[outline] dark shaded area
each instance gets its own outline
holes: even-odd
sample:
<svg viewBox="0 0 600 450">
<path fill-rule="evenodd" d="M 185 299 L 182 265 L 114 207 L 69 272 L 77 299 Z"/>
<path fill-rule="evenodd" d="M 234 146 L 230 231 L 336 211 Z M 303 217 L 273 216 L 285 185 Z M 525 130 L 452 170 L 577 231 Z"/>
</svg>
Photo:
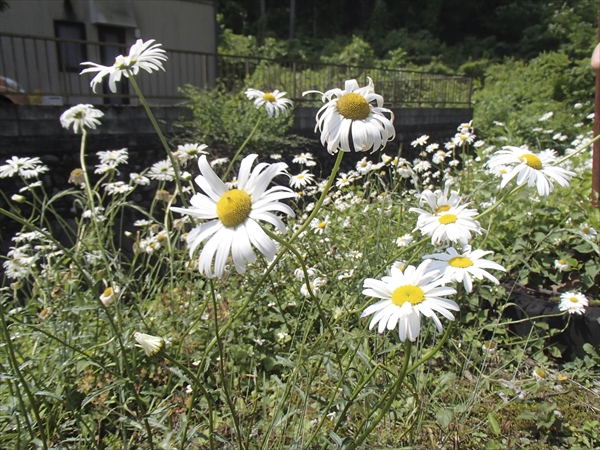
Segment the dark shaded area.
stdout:
<svg viewBox="0 0 600 450">
<path fill-rule="evenodd" d="M 535 319 L 535 322 L 546 322 L 550 328 L 561 329 L 566 328 L 563 332 L 550 338 L 550 343 L 557 343 L 564 348 L 562 355 L 565 360 L 570 361 L 577 357 L 582 358 L 588 354 L 582 349 L 585 343 L 591 344 L 596 350 L 600 352 L 600 307 L 587 307 L 584 315 L 572 314 L 569 319 L 569 313 L 561 316 Z M 505 309 L 505 315 L 512 320 L 519 320 L 541 316 L 559 314 L 558 304 L 549 301 L 541 295 L 534 296 L 519 292 L 513 292 L 509 300 L 517 305 Z M 534 325 L 533 321 L 526 321 L 511 326 L 511 330 L 517 335 L 525 337 L 529 335 Z"/>
</svg>

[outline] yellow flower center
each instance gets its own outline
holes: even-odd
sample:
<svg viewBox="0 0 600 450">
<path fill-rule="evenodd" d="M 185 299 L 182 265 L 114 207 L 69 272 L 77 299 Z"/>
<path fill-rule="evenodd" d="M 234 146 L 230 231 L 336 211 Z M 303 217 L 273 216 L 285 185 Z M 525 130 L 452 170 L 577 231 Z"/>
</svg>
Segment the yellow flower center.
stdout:
<svg viewBox="0 0 600 450">
<path fill-rule="evenodd" d="M 391 299 L 394 304 L 399 307 L 408 302 L 412 305 L 419 304 L 425 300 L 425 296 L 423 291 L 420 287 L 412 285 L 406 285 L 395 289 L 392 295 Z"/>
<path fill-rule="evenodd" d="M 318 224 L 318 228 L 323 229 L 325 228 L 327 224 L 325 223 L 327 222 L 321 222 Z"/>
<path fill-rule="evenodd" d="M 590 228 L 587 227 L 583 227 L 582 230 L 584 234 L 590 234 Z"/>
<path fill-rule="evenodd" d="M 451 206 L 449 205 L 440 205 L 436 210 L 434 214 L 437 215 L 438 215 L 441 213 L 449 211 L 451 208 Z"/>
<path fill-rule="evenodd" d="M 160 234 L 156 236 L 157 243 L 158 242 L 162 242 L 165 238 L 164 234 Z"/>
<path fill-rule="evenodd" d="M 113 294 L 113 290 L 112 287 L 109 287 L 104 290 L 103 295 L 105 297 L 109 297 Z"/>
<path fill-rule="evenodd" d="M 263 99 L 272 103 L 276 102 L 276 97 L 271 93 L 266 93 L 263 95 Z"/>
<path fill-rule="evenodd" d="M 220 221 L 227 227 L 235 227 L 245 221 L 248 217 L 252 208 L 252 202 L 250 196 L 244 191 L 236 189 L 232 189 L 223 195 L 217 203 L 217 215 Z"/>
<path fill-rule="evenodd" d="M 81 169 L 74 169 L 71 174 L 73 175 L 71 176 L 78 176 L 83 174 L 83 170 Z"/>
<path fill-rule="evenodd" d="M 561 265 L 565 265 L 566 263 L 566 261 L 561 259 L 557 261 L 559 262 L 558 263 Z"/>
<path fill-rule="evenodd" d="M 337 109 L 340 115 L 341 115 L 345 118 L 352 120 L 364 120 L 370 115 L 370 106 L 366 99 L 362 95 L 355 93 L 348 93 L 339 98 L 337 104 Z"/>
<path fill-rule="evenodd" d="M 460 268 L 465 268 L 473 266 L 473 264 L 472 260 L 467 257 L 461 256 L 456 256 L 458 257 L 454 257 L 449 260 L 449 264 L 453 267 Z"/>
<path fill-rule="evenodd" d="M 577 297 L 573 296 L 574 297 L 570 297 L 569 300 L 574 303 L 578 303 L 579 301 L 579 299 Z"/>
<path fill-rule="evenodd" d="M 542 166 L 542 162 L 541 162 L 540 158 L 533 154 L 529 153 L 522 155 L 519 159 L 523 162 L 524 162 L 530 167 L 537 170 L 541 170 Z"/>
<path fill-rule="evenodd" d="M 500 169 L 499 172 L 501 174 L 505 174 L 509 172 L 505 169 Z"/>
<path fill-rule="evenodd" d="M 451 224 L 456 222 L 458 218 L 456 215 L 452 214 L 444 214 L 446 215 L 442 215 L 439 219 L 439 223 L 444 225 Z"/>
</svg>

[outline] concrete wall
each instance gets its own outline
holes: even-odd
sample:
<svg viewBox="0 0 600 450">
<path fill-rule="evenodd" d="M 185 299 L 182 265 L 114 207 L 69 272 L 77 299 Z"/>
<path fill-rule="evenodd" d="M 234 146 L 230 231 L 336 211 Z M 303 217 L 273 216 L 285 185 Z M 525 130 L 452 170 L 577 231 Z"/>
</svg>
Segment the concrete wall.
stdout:
<svg viewBox="0 0 600 450">
<path fill-rule="evenodd" d="M 68 130 L 62 128 L 59 118 L 66 108 L 62 106 L 45 106 L 0 104 L 0 153 L 2 157 L 48 154 L 56 154 L 78 152 L 81 135 L 75 135 L 72 129 Z M 147 149 L 163 148 L 142 106 L 97 106 L 105 115 L 101 119 L 102 124 L 98 129 L 89 131 L 87 147 L 90 152 L 127 147 L 131 149 Z M 164 133 L 168 136 L 174 134 L 177 130 L 173 125 L 175 121 L 192 119 L 192 112 L 188 107 L 170 106 L 168 107 L 153 107 L 152 110 Z"/>
</svg>

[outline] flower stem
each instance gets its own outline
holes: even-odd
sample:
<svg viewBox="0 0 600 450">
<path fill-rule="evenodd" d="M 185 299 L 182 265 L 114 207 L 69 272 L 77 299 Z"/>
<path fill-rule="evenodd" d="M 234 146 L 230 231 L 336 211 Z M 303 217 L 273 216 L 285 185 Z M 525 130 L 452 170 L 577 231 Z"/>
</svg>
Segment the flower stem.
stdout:
<svg viewBox="0 0 600 450">
<path fill-rule="evenodd" d="M 353 450 L 362 444 L 387 413 L 395 400 L 406 376 L 412 348 L 412 344 L 410 340 L 405 340 L 405 355 L 401 371 L 396 381 L 384 396 L 377 406 L 379 407 L 382 403 L 386 399 L 378 414 L 371 422 L 366 430 L 357 438 L 355 442 L 350 443 L 347 448 L 349 450 Z M 362 429 L 370 417 L 369 413 L 361 425 L 358 428 L 358 430 Z"/>
<path fill-rule="evenodd" d="M 167 154 L 173 168 L 178 192 L 183 193 L 178 163 L 170 148 L 168 143 L 159 125 L 136 81 L 134 75 L 127 69 L 129 79 L 145 110 Z M 181 197 L 183 203 L 187 208 L 188 204 L 186 199 L 183 195 Z"/>
<path fill-rule="evenodd" d="M 231 160 L 229 165 L 225 173 L 222 178 L 225 181 L 232 168 L 234 163 L 248 143 L 258 128 L 262 120 L 262 115 L 260 115 L 254 127 L 251 132 L 246 139 L 242 144 L 236 153 Z"/>
</svg>

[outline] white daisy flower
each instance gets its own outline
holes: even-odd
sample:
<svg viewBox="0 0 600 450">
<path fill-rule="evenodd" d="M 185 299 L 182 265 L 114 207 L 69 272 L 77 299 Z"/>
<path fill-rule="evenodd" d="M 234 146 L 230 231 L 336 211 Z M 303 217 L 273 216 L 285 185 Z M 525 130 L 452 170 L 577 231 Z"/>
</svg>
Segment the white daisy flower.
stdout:
<svg viewBox="0 0 600 450">
<path fill-rule="evenodd" d="M 564 187 L 568 187 L 571 177 L 575 176 L 575 173 L 553 165 L 557 160 L 555 150 L 546 150 L 536 155 L 525 146 L 520 147 L 506 146 L 503 149 L 495 153 L 487 164 L 490 169 L 500 165 L 511 166 L 510 172 L 504 175 L 501 184 L 501 189 L 505 186 L 517 175 L 517 185 L 523 185 L 526 181 L 529 187 L 536 185 L 539 196 L 548 196 L 554 187 L 553 181 Z"/>
<path fill-rule="evenodd" d="M 589 304 L 589 302 L 585 296 L 585 295 L 575 291 L 570 291 L 560 295 L 560 302 L 558 307 L 560 311 L 566 311 L 570 314 L 577 314 L 582 315 Z"/>
<path fill-rule="evenodd" d="M 6 164 L 0 166 L 0 178 L 4 178 L 11 177 L 18 174 L 20 176 L 26 179 L 34 177 L 49 170 L 47 166 L 43 165 L 39 157 L 35 157 L 31 158 L 27 157 L 20 157 L 12 156 L 11 159 L 6 160 Z"/>
<path fill-rule="evenodd" d="M 134 187 L 125 183 L 121 181 L 105 183 L 103 185 L 107 194 L 111 195 L 122 194 L 126 194 L 132 191 Z"/>
<path fill-rule="evenodd" d="M 241 162 L 238 177 L 238 188 L 229 190 L 224 182 L 219 179 L 210 166 L 205 155 L 200 156 L 199 165 L 201 174 L 194 180 L 206 194 L 197 193 L 190 200 L 191 208 L 171 207 L 173 211 L 208 221 L 190 231 L 187 238 L 191 257 L 201 243 L 207 240 L 199 257 L 199 271 L 210 277 L 223 275 L 228 255 L 231 253 L 236 270 L 240 273 L 245 273 L 245 261 L 252 263 L 256 260 L 252 244 L 270 261 L 274 258 L 277 248 L 257 222 L 262 221 L 270 223 L 282 233 L 286 233 L 286 228 L 282 221 L 271 211 L 278 211 L 294 218 L 294 213 L 289 206 L 279 202 L 279 200 L 295 197 L 295 193 L 287 187 L 275 186 L 267 190 L 269 183 L 277 176 L 285 173 L 286 163 L 259 164 L 251 171 L 252 165 L 258 156 L 253 154 L 245 157 Z M 214 273 L 211 267 L 214 259 Z"/>
<path fill-rule="evenodd" d="M 461 147 L 467 144 L 472 144 L 474 141 L 476 137 L 475 135 L 467 132 L 468 133 L 457 133 L 453 139 L 455 146 L 460 147 Z"/>
<path fill-rule="evenodd" d="M 120 290 L 118 286 L 113 286 L 115 287 L 108 287 L 105 289 L 100 297 L 100 299 L 104 306 L 107 307 L 111 306 L 114 302 L 118 296 Z"/>
<path fill-rule="evenodd" d="M 431 163 L 425 160 L 421 160 L 415 159 L 413 162 L 413 167 L 414 171 L 418 173 L 422 173 L 428 171 L 431 167 Z"/>
<path fill-rule="evenodd" d="M 408 247 L 414 240 L 414 239 L 411 234 L 405 234 L 405 235 L 398 237 L 395 242 L 398 247 Z"/>
<path fill-rule="evenodd" d="M 131 182 L 137 185 L 149 185 L 150 181 L 150 179 L 144 176 L 137 173 L 130 173 L 130 178 Z"/>
<path fill-rule="evenodd" d="M 472 251 L 471 246 L 463 246 L 462 252 L 460 254 L 452 247 L 448 247 L 445 253 L 440 253 L 422 256 L 425 259 L 433 259 L 430 268 L 433 270 L 439 270 L 445 281 L 451 281 L 462 282 L 467 293 L 472 292 L 472 278 L 479 280 L 486 278 L 496 284 L 500 282 L 492 275 L 484 269 L 492 269 L 506 271 L 502 266 L 492 261 L 481 259 L 484 256 L 493 252 L 490 251 L 476 250 Z"/>
<path fill-rule="evenodd" d="M 304 277 L 304 272 L 301 268 L 297 268 L 294 272 L 295 279 L 302 280 L 306 277 Z M 317 269 L 312 267 L 309 267 L 305 269 L 309 277 L 314 277 L 318 274 L 318 270 Z"/>
<path fill-rule="evenodd" d="M 327 228 L 330 222 L 329 217 L 330 216 L 326 216 L 325 219 L 321 220 L 317 218 L 315 218 L 311 221 L 310 226 L 313 230 L 315 234 L 317 234 L 322 235 Z"/>
<path fill-rule="evenodd" d="M 311 292 L 312 290 L 313 295 L 317 295 L 320 291 L 320 288 L 326 284 L 326 279 L 322 277 L 318 277 L 313 280 L 309 284 Z M 301 286 L 300 292 L 303 296 L 308 298 L 310 295 L 307 284 L 306 283 Z"/>
<path fill-rule="evenodd" d="M 444 162 L 446 157 L 451 156 L 446 152 L 442 150 L 439 150 L 433 155 L 432 160 L 434 164 L 440 164 Z"/>
<path fill-rule="evenodd" d="M 228 163 L 230 158 L 224 157 L 220 158 L 216 158 L 210 162 L 210 165 L 212 168 L 224 165 Z"/>
<path fill-rule="evenodd" d="M 274 153 L 270 155 L 270 158 L 276 161 L 280 160 L 282 159 L 282 155 L 278 153 Z"/>
<path fill-rule="evenodd" d="M 593 239 L 597 236 L 597 231 L 586 223 L 585 223 L 580 226 L 580 228 L 584 235 L 586 235 L 588 238 Z"/>
<path fill-rule="evenodd" d="M 552 112 L 548 112 L 541 116 L 541 117 L 537 120 L 541 122 L 546 121 L 553 117 L 554 113 Z"/>
<path fill-rule="evenodd" d="M 561 259 L 558 259 L 554 261 L 554 268 L 561 272 L 568 270 L 570 267 L 569 263 L 565 260 Z"/>
<path fill-rule="evenodd" d="M 188 143 L 190 144 L 178 145 L 177 151 L 174 154 L 182 165 L 185 165 L 189 160 L 198 158 L 202 154 L 208 154 L 204 149 L 208 147 L 205 143 L 201 145 L 197 143 Z"/>
<path fill-rule="evenodd" d="M 168 160 L 164 160 L 153 164 L 146 174 L 148 178 L 155 180 L 164 181 L 171 181 L 175 179 L 175 173 L 170 161 Z"/>
<path fill-rule="evenodd" d="M 135 346 L 142 348 L 147 356 L 152 356 L 156 354 L 161 350 L 165 343 L 164 339 L 160 337 L 153 336 L 145 333 L 135 332 L 134 335 L 135 340 L 140 344 Z"/>
<path fill-rule="evenodd" d="M 369 326 L 370 330 L 378 323 L 378 333 L 383 333 L 386 329 L 391 330 L 398 327 L 400 340 L 404 342 L 407 338 L 414 342 L 419 335 L 421 326 L 420 322 L 421 314 L 433 320 L 439 332 L 442 332 L 443 328 L 436 312 L 450 320 L 454 320 L 454 316 L 450 311 L 459 311 L 459 306 L 453 301 L 442 297 L 456 294 L 456 290 L 449 287 L 441 287 L 442 281 L 438 276 L 438 271 L 433 271 L 428 268 L 431 261 L 424 261 L 416 268 L 410 265 L 403 271 L 396 267 L 390 268 L 390 276 L 385 276 L 380 280 L 369 278 L 364 281 L 363 295 L 382 299 L 382 300 L 366 308 L 361 317 L 374 314 Z"/>
<path fill-rule="evenodd" d="M 302 165 L 306 165 L 310 162 L 313 162 L 314 158 L 312 154 L 310 153 L 302 153 L 298 155 L 295 155 L 292 161 L 294 163 L 296 163 Z"/>
<path fill-rule="evenodd" d="M 426 145 L 429 138 L 429 136 L 427 135 L 423 135 L 411 142 L 411 146 L 415 147 L 419 146 L 423 146 Z"/>
<path fill-rule="evenodd" d="M 103 117 L 104 113 L 101 111 L 96 109 L 90 104 L 79 104 L 70 108 L 61 114 L 60 121 L 62 126 L 67 129 L 73 126 L 74 133 L 77 133 L 85 127 L 93 129 L 96 129 L 96 126 L 101 124 L 98 118 Z"/>
<path fill-rule="evenodd" d="M 482 230 L 480 224 L 472 218 L 478 214 L 476 210 L 472 209 L 466 209 L 467 204 L 456 207 L 452 207 L 445 211 L 435 214 L 431 214 L 419 208 L 410 208 L 410 212 L 417 212 L 421 215 L 419 216 L 416 228 L 412 231 L 420 230 L 423 235 L 430 235 L 434 245 L 449 241 L 463 245 L 466 245 L 471 238 L 471 232 L 481 234 Z"/>
<path fill-rule="evenodd" d="M 270 92 L 263 92 L 256 89 L 250 89 L 245 90 L 245 95 L 251 100 L 253 100 L 256 108 L 259 109 L 264 105 L 265 108 L 269 117 L 278 117 L 280 113 L 288 114 L 288 109 L 293 106 L 293 102 L 285 97 L 288 92 L 280 92 L 277 90 Z"/>
<path fill-rule="evenodd" d="M 355 169 L 356 167 L 357 172 L 364 175 L 371 171 L 374 167 L 372 162 L 367 160 L 366 158 L 367 157 L 363 158 L 357 163 Z"/>
<path fill-rule="evenodd" d="M 109 77 L 109 87 L 112 93 L 117 93 L 116 82 L 120 82 L 122 75 L 129 77 L 129 72 L 136 76 L 141 68 L 150 73 L 154 70 L 163 69 L 162 61 L 168 60 L 164 50 L 159 48 L 162 44 L 154 44 L 155 40 L 152 39 L 144 42 L 139 38 L 130 48 L 129 55 L 125 56 L 121 55 L 117 56 L 112 66 L 105 66 L 91 62 L 85 62 L 80 64 L 83 65 L 93 66 L 84 70 L 79 74 L 98 72 L 91 81 L 90 85 L 95 93 L 97 86 L 107 74 Z"/>
<path fill-rule="evenodd" d="M 304 187 L 314 182 L 314 175 L 307 170 L 305 170 L 298 175 L 290 176 L 289 186 L 295 189 Z"/>
<path fill-rule="evenodd" d="M 446 183 L 443 191 L 441 190 L 432 191 L 428 189 L 424 190 L 419 196 L 419 206 L 428 205 L 431 211 L 431 213 L 436 215 L 459 206 L 461 201 L 461 197 L 458 191 L 450 191 L 451 183 Z"/>
<path fill-rule="evenodd" d="M 346 173 L 340 173 L 337 178 L 336 181 L 336 186 L 337 188 L 341 188 L 347 186 L 349 186 L 354 180 L 356 178 Z"/>
<path fill-rule="evenodd" d="M 376 151 L 386 146 L 387 142 L 395 138 L 395 130 L 392 123 L 394 118 L 393 111 L 383 107 L 383 97 L 375 93 L 372 80 L 368 77 L 369 85 L 360 88 L 356 80 L 346 80 L 344 91 L 338 88 L 322 93 L 318 91 L 307 91 L 302 94 L 317 93 L 322 94 L 322 101 L 327 103 L 318 112 L 316 117 L 317 123 L 315 131 L 321 131 L 321 144 L 327 146 L 328 153 L 333 154 L 340 150 L 349 152 L 352 148 L 356 151 Z M 389 118 L 384 114 L 389 114 Z"/>
<path fill-rule="evenodd" d="M 116 150 L 100 151 L 95 154 L 100 158 L 100 163 L 103 164 L 111 165 L 115 167 L 121 164 L 126 164 L 128 161 L 128 148 L 121 148 L 123 149 Z"/>
</svg>

